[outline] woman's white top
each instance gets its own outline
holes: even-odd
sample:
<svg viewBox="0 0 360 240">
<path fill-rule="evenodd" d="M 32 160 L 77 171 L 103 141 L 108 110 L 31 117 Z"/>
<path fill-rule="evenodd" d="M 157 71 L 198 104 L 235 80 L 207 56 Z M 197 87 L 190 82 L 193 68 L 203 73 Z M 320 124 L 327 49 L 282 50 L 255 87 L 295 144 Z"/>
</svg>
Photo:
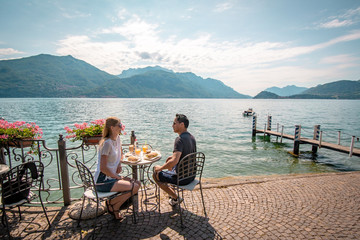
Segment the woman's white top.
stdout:
<svg viewBox="0 0 360 240">
<path fill-rule="evenodd" d="M 121 154 L 122 144 L 119 136 L 118 135 L 116 141 L 113 140 L 109 138 L 104 141 L 103 144 L 99 148 L 98 158 L 96 172 L 95 170 L 94 179 L 95 183 L 96 183 L 100 173 L 100 166 L 101 156 L 104 155 L 108 156 L 107 161 L 107 166 L 112 172 L 116 173 L 117 168 L 120 163 L 121 158 Z M 112 178 L 107 176 L 107 178 L 111 179 Z"/>
</svg>

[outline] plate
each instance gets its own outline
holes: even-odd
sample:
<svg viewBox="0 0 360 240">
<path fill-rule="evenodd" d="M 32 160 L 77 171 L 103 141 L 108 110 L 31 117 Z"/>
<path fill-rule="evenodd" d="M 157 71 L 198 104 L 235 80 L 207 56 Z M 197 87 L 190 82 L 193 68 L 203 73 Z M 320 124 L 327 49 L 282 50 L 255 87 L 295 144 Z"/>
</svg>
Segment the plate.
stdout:
<svg viewBox="0 0 360 240">
<path fill-rule="evenodd" d="M 152 151 L 151 153 L 157 152 L 156 153 L 158 154 L 156 156 L 152 158 L 148 158 L 147 155 L 149 154 L 145 154 L 143 157 L 144 161 L 145 160 L 151 161 L 160 158 L 158 157 L 162 157 L 161 156 L 160 152 L 156 151 Z"/>
<path fill-rule="evenodd" d="M 135 161 L 130 161 L 128 160 L 129 156 L 127 159 L 126 157 L 123 161 L 123 162 L 132 163 L 137 163 L 142 160 L 141 159 L 140 157 L 136 157 L 138 159 Z M 131 156 L 131 157 L 135 157 L 135 156 Z"/>
</svg>

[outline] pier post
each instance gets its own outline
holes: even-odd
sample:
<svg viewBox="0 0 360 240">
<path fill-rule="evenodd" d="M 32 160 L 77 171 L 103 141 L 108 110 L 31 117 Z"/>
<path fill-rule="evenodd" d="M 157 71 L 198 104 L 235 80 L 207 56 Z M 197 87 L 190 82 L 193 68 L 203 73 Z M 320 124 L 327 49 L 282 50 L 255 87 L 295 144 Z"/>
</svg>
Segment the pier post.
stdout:
<svg viewBox="0 0 360 240">
<path fill-rule="evenodd" d="M 252 137 L 255 137 L 256 135 L 256 131 L 257 117 L 256 115 L 253 115 L 252 130 Z"/>
<path fill-rule="evenodd" d="M 277 132 L 279 132 L 279 123 L 277 123 Z M 278 142 L 278 135 L 276 138 L 276 142 Z"/>
<path fill-rule="evenodd" d="M 282 125 L 281 136 L 280 143 L 282 143 L 283 138 L 284 126 L 285 125 Z"/>
<path fill-rule="evenodd" d="M 320 131 L 320 135 L 319 144 L 318 145 L 320 149 L 321 147 L 322 141 L 322 137 L 323 131 Z"/>
<path fill-rule="evenodd" d="M 272 120 L 272 116 L 270 115 L 268 116 L 267 125 L 267 130 L 270 131 L 271 131 Z"/>
<path fill-rule="evenodd" d="M 314 132 L 313 139 L 315 140 L 319 140 L 320 134 L 320 125 L 314 125 Z M 313 144 L 312 149 L 313 154 L 317 153 L 318 148 L 315 144 L 314 146 Z"/>
<path fill-rule="evenodd" d="M 352 136 L 351 145 L 350 146 L 349 157 L 352 157 L 353 153 L 355 138 L 355 136 Z"/>
<path fill-rule="evenodd" d="M 301 134 L 301 125 L 295 125 L 295 129 L 294 142 L 294 147 L 293 151 L 294 155 L 299 155 L 300 140 Z"/>
<path fill-rule="evenodd" d="M 338 131 L 338 145 L 340 145 L 340 141 L 341 131 Z"/>
<path fill-rule="evenodd" d="M 66 143 L 64 139 L 63 140 L 63 135 L 59 134 L 58 146 L 60 162 L 60 168 L 61 178 L 62 188 L 63 194 L 64 206 L 70 205 L 71 202 L 70 197 L 70 190 L 69 179 L 68 168 L 66 152 Z"/>
</svg>

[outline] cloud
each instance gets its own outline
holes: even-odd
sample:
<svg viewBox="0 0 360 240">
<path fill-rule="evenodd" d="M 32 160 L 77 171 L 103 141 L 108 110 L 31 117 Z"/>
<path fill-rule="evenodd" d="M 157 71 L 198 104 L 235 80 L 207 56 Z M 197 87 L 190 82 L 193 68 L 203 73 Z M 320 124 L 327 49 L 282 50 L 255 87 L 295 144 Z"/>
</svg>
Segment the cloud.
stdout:
<svg viewBox="0 0 360 240">
<path fill-rule="evenodd" d="M 223 12 L 232 8 L 233 7 L 233 3 L 229 2 L 224 2 L 226 3 L 221 3 L 216 5 L 215 9 L 212 11 L 217 12 Z"/>
<path fill-rule="evenodd" d="M 326 22 L 320 23 L 318 26 L 321 28 L 335 28 L 349 26 L 359 22 L 360 16 L 360 7 L 357 7 L 359 8 L 347 10 L 345 14 L 344 14 L 336 16 L 332 16 L 327 19 Z"/>
<path fill-rule="evenodd" d="M 16 50 L 12 48 L 3 48 L 1 49 L 0 47 L 0 56 L 3 56 L 17 54 L 22 54 L 23 52 Z"/>
<path fill-rule="evenodd" d="M 320 27 L 323 28 L 335 28 L 339 27 L 348 26 L 352 25 L 354 23 L 350 20 L 346 20 L 340 21 L 337 19 L 336 19 L 332 20 L 332 21 L 320 24 Z"/>
<path fill-rule="evenodd" d="M 346 42 L 360 39 L 360 31 L 354 31 L 322 43 L 306 46 L 295 46 L 290 42 L 253 42 L 217 41 L 213 39 L 212 35 L 205 33 L 194 38 L 186 38 L 180 39 L 176 36 L 161 37 L 160 25 L 146 22 L 137 16 L 133 16 L 123 24 L 101 30 L 97 34 L 89 36 L 69 36 L 58 42 L 57 53 L 61 55 L 70 55 L 83 60 L 99 68 L 112 74 L 120 74 L 122 70 L 130 68 L 158 65 L 176 71 L 191 71 L 200 76 L 215 78 L 220 80 L 241 92 L 245 89 L 250 91 L 249 85 L 255 85 L 271 76 L 276 80 L 286 78 L 288 82 L 293 80 L 310 79 L 312 73 L 314 78 L 318 76 L 323 76 L 322 72 L 330 72 L 325 70 L 318 71 L 302 69 L 301 67 L 277 67 L 282 64 L 296 63 L 297 58 L 342 42 Z M 115 34 L 122 40 L 112 41 L 105 39 Z M 253 79 L 254 83 L 249 84 L 247 79 Z"/>
</svg>

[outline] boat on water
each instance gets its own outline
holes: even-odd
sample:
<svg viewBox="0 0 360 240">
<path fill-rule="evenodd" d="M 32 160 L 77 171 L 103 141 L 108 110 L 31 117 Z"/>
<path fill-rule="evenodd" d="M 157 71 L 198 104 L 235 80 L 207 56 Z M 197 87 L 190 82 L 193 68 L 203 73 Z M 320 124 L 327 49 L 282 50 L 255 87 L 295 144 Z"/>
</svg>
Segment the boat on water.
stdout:
<svg viewBox="0 0 360 240">
<path fill-rule="evenodd" d="M 243 114 L 243 116 L 251 116 L 255 115 L 255 113 L 252 108 L 248 108 L 250 109 L 244 111 Z"/>
</svg>

